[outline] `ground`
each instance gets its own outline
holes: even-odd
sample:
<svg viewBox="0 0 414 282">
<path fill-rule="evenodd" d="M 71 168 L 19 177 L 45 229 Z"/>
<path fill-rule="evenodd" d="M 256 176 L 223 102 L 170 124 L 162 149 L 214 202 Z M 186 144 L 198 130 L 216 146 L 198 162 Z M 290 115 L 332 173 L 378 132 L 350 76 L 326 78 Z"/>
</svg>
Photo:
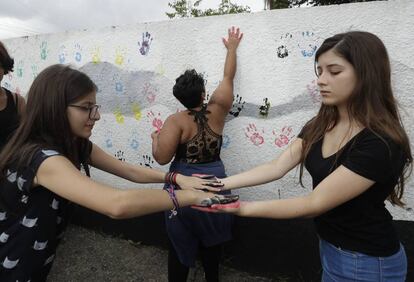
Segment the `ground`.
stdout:
<svg viewBox="0 0 414 282">
<path fill-rule="evenodd" d="M 74 225 L 68 227 L 66 235 L 57 252 L 56 259 L 48 279 L 49 282 L 91 281 L 97 281 L 101 282 L 108 281 L 167 281 L 167 250 L 155 247 L 133 242 L 120 238 L 116 238 Z M 222 266 L 221 269 L 221 282 L 230 281 L 276 281 L 272 279 L 250 275 L 250 274 Z M 201 265 L 197 264 L 190 272 L 188 281 L 204 281 L 203 276 L 203 271 Z M 282 277 L 279 281 L 285 281 Z"/>
</svg>

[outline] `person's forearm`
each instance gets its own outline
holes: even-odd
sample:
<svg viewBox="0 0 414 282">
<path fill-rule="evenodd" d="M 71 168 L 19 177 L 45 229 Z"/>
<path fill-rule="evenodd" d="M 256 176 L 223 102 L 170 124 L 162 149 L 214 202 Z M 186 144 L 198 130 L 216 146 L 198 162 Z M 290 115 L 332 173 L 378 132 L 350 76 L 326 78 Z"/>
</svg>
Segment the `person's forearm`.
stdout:
<svg viewBox="0 0 414 282">
<path fill-rule="evenodd" d="M 272 163 L 267 163 L 256 167 L 250 170 L 222 179 L 222 183 L 224 184 L 224 189 L 226 190 L 245 187 L 258 185 L 270 182 L 278 179 L 284 175 L 280 175 L 280 174 Z"/>
<path fill-rule="evenodd" d="M 152 169 L 147 167 L 129 164 L 127 170 L 128 168 L 128 175 L 127 179 L 134 182 L 141 183 L 163 183 L 165 182 L 165 178 L 166 172 L 161 171 L 156 169 Z"/>
<path fill-rule="evenodd" d="M 269 218 L 276 219 L 308 218 L 317 216 L 320 213 L 312 202 L 309 196 L 304 196 L 306 197 L 301 197 L 289 199 L 275 200 L 265 201 L 243 202 L 239 212 L 238 213 L 239 216 L 248 217 Z"/>
<path fill-rule="evenodd" d="M 129 189 L 119 191 L 118 197 L 114 202 L 116 203 L 116 207 L 110 216 L 117 219 L 130 218 L 165 210 L 173 209 L 174 205 L 167 191 L 154 189 Z M 200 200 L 196 193 L 192 191 L 174 191 L 180 208 L 186 206 L 199 203 Z"/>
<path fill-rule="evenodd" d="M 224 72 L 223 76 L 224 78 L 228 78 L 231 80 L 233 80 L 235 76 L 237 66 L 237 55 L 236 48 L 229 48 L 227 51 L 224 68 Z"/>
</svg>

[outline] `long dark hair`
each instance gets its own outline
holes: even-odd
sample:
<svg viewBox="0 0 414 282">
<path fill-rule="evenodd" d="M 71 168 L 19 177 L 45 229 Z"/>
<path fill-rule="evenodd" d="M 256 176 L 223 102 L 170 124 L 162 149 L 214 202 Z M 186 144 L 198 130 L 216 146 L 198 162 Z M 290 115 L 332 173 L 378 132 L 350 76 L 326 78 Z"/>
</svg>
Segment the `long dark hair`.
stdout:
<svg viewBox="0 0 414 282">
<path fill-rule="evenodd" d="M 12 164 L 21 167 L 27 166 L 36 150 L 40 148 L 55 150 L 68 158 L 75 166 L 79 167 L 82 162 L 82 152 L 87 148 L 88 140 L 82 138 L 78 138 L 72 133 L 67 116 L 67 109 L 68 105 L 94 91 L 98 88 L 87 75 L 79 71 L 63 65 L 52 65 L 42 71 L 33 82 L 27 96 L 27 101 L 26 114 L 23 118 L 18 128 L 13 135 L 0 154 L 0 180 L 5 177 L 6 168 Z"/>
<path fill-rule="evenodd" d="M 8 73 L 13 71 L 14 61 L 15 60 L 11 57 L 10 56 L 6 48 L 2 42 L 0 42 L 0 64 L 4 71 L 4 74 L 8 74 Z"/>
<path fill-rule="evenodd" d="M 353 31 L 342 33 L 326 39 L 315 54 L 315 67 L 322 54 L 332 49 L 337 55 L 342 57 L 354 67 L 357 79 L 356 85 L 348 101 L 347 109 L 349 118 L 375 133 L 378 137 L 385 136 L 390 138 L 401 147 L 406 158 L 406 163 L 402 173 L 399 177 L 397 184 L 389 197 L 391 203 L 403 206 L 402 198 L 404 190 L 404 184 L 406 179 L 412 171 L 412 158 L 409 140 L 401 120 L 391 86 L 391 74 L 388 53 L 382 41 L 376 35 L 366 32 Z M 312 145 L 323 137 L 325 133 L 332 129 L 337 124 L 339 117 L 337 107 L 322 104 L 317 115 L 306 124 L 303 130 L 303 146 L 300 169 L 300 182 L 303 186 L 302 181 L 304 163 Z"/>
</svg>

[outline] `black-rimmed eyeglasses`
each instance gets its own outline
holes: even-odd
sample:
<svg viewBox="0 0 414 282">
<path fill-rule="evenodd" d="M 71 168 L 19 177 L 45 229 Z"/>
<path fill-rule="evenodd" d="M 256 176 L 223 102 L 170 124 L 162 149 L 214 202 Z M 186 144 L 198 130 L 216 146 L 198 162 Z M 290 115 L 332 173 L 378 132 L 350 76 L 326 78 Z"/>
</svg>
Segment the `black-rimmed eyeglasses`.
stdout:
<svg viewBox="0 0 414 282">
<path fill-rule="evenodd" d="M 67 106 L 74 107 L 78 108 L 85 112 L 89 112 L 89 119 L 95 119 L 99 110 L 101 106 L 101 105 L 96 104 L 91 106 L 84 106 L 71 104 Z"/>
</svg>

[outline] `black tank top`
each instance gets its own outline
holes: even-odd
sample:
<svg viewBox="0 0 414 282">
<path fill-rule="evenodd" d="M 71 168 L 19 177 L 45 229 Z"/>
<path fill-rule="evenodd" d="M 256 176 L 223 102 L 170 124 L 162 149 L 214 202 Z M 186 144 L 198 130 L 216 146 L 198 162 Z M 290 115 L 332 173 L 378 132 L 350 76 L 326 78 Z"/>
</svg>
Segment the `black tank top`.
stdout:
<svg viewBox="0 0 414 282">
<path fill-rule="evenodd" d="M 7 97 L 7 101 L 6 106 L 3 110 L 0 111 L 0 151 L 7 142 L 11 135 L 18 126 L 19 122 L 19 117 L 17 107 L 17 96 L 16 98 L 16 102 L 14 101 L 13 94 L 7 89 L 3 88 L 5 91 Z"/>
<path fill-rule="evenodd" d="M 206 115 L 211 112 L 207 110 L 207 106 L 208 105 L 204 104 L 200 111 L 190 110 L 188 114 L 194 116 L 194 120 L 197 124 L 198 130 L 197 134 L 191 139 L 185 143 L 179 145 L 176 153 L 175 160 L 182 161 L 188 163 L 206 163 L 220 160 L 220 153 L 222 142 L 222 136 L 214 132 L 209 126 L 207 122 L 208 120 Z"/>
</svg>

